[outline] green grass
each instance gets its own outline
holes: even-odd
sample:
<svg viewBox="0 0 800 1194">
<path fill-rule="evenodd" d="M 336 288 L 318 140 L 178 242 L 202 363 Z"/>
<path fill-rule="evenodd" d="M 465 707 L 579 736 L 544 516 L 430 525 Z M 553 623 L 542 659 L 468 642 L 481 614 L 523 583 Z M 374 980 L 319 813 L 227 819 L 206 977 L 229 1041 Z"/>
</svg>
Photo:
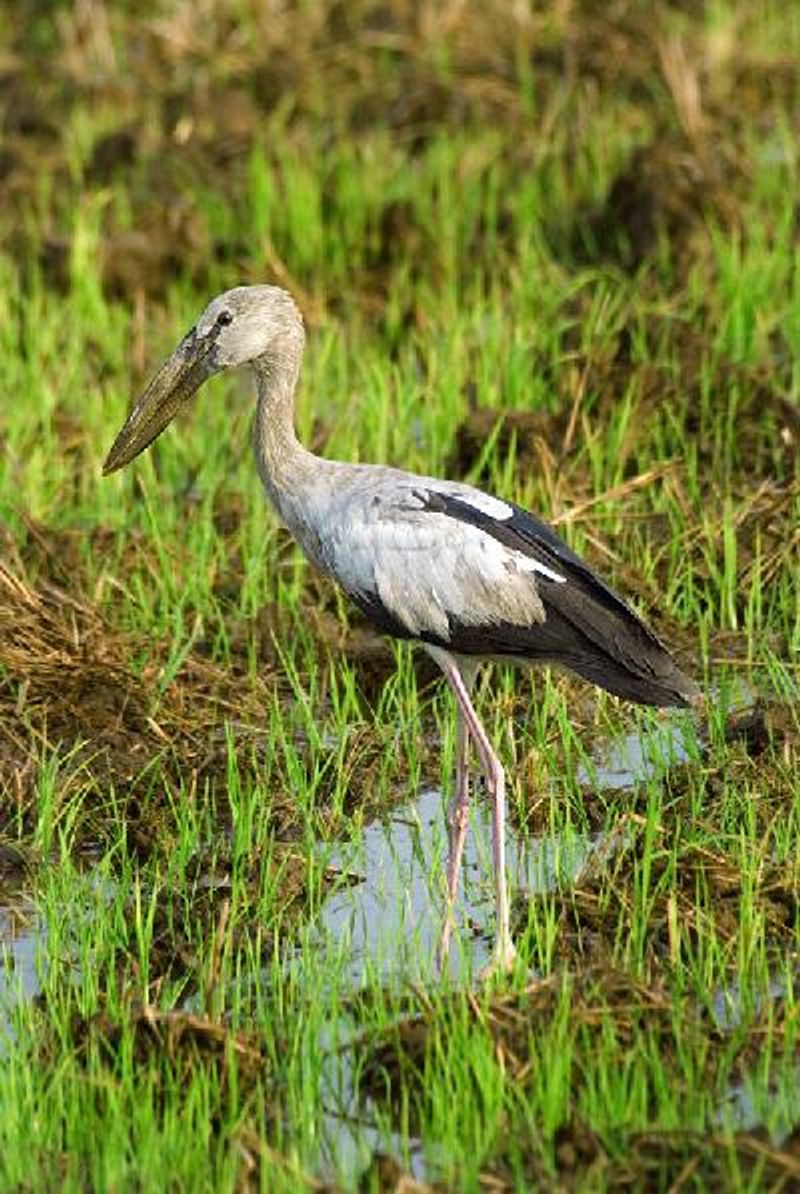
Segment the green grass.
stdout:
<svg viewBox="0 0 800 1194">
<path fill-rule="evenodd" d="M 797 439 L 796 55 L 800 32 L 792 6 L 718 4 L 691 18 L 659 4 L 657 20 L 633 3 L 603 24 L 591 8 L 532 10 L 528 22 L 479 4 L 420 28 L 390 3 L 384 29 L 366 4 L 347 17 L 322 3 L 279 12 L 235 0 L 215 7 L 207 27 L 158 2 L 142 23 L 111 2 L 29 19 L 0 37 L 21 70 L 9 86 L 29 120 L 12 119 L 0 230 L 0 563 L 0 707 L 0 903 L 32 910 L 41 996 L 23 999 L 10 964 L 1 975 L 0 1190 L 306 1190 L 325 1180 L 376 1191 L 393 1187 L 373 1155 L 384 1152 L 455 1189 L 757 1189 L 797 1179 L 785 1137 L 797 1131 L 798 732 Z M 655 623 L 709 690 L 707 746 L 679 765 L 662 759 L 634 790 L 612 791 L 577 778 L 620 735 L 650 733 L 658 720 L 563 677 L 498 671 L 479 688 L 480 707 L 508 766 L 513 831 L 549 840 L 557 857 L 587 835 L 625 830 L 607 862 L 575 889 L 565 865 L 549 889 L 520 895 L 514 906 L 522 963 L 517 974 L 487 990 L 436 980 L 427 956 L 414 974 L 383 983 L 379 965 L 401 949 L 390 933 L 354 991 L 346 943 L 320 931 L 323 904 L 349 881 L 325 870 L 332 843 L 358 842 L 366 823 L 451 775 L 453 710 L 404 647 L 381 652 L 327 583 L 314 578 L 265 505 L 250 451 L 251 396 L 246 378 L 217 379 L 136 465 L 106 480 L 100 467 L 134 393 L 218 289 L 256 279 L 280 282 L 295 292 L 309 325 L 297 428 L 327 455 L 468 477 L 545 515 Z M 692 88 L 662 65 L 678 43 L 700 81 L 702 136 L 687 134 L 680 104 Z M 744 684 L 769 701 L 762 721 L 731 733 Z M 475 409 L 496 412 L 474 452 L 463 448 Z M 133 146 L 103 167 L 103 147 L 122 132 Z M 734 1092 L 744 1089 L 750 1113 L 737 1121 Z M 286 75 L 269 102 L 273 64 Z M 456 941 L 470 965 L 470 931 Z"/>
</svg>

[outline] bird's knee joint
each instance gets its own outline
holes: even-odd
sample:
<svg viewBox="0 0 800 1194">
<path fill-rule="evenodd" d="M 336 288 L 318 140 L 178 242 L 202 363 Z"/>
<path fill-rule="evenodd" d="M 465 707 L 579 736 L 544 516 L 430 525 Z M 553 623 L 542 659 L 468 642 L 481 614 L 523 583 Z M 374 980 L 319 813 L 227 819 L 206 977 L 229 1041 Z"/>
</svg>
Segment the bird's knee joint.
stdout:
<svg viewBox="0 0 800 1194">
<path fill-rule="evenodd" d="M 454 833 L 461 831 L 467 824 L 469 811 L 468 804 L 464 801 L 457 799 L 452 801 L 448 810 L 448 825 L 451 832 Z"/>
</svg>

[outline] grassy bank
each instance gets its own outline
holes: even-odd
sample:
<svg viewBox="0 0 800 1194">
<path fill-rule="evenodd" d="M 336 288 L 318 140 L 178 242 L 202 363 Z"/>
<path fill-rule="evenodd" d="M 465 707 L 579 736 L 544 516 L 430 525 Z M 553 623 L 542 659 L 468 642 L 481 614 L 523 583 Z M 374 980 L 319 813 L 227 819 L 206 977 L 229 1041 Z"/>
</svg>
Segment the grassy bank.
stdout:
<svg viewBox="0 0 800 1194">
<path fill-rule="evenodd" d="M 791 5 L 333 5 L 270 6 L 249 0 L 150 8 L 134 22 L 123 4 L 85 0 L 2 23 L 0 265 L 0 905 L 1 950 L 0 1187 L 10 1190 L 790 1189 L 799 1177 L 797 1039 L 799 515 L 797 179 L 800 25 Z M 414 824 L 421 792 L 449 781 L 454 749 L 451 707 L 426 662 L 382 641 L 308 568 L 265 504 L 251 456 L 247 380 L 215 380 L 145 458 L 109 480 L 99 468 L 132 397 L 217 289 L 264 279 L 291 288 L 307 320 L 308 344 L 299 405 L 300 434 L 320 452 L 475 480 L 544 514 L 653 624 L 709 695 L 704 716 L 677 720 L 669 752 L 658 720 L 560 675 L 495 672 L 480 688 L 480 706 L 509 766 L 512 831 L 520 850 L 555 858 L 514 900 L 522 964 L 513 978 L 486 991 L 468 983 L 491 923 L 479 874 L 472 875 L 459 936 L 461 976 L 439 984 L 424 944 L 407 966 L 409 921 L 387 912 L 378 955 L 354 967 L 354 927 L 325 920 L 333 900 L 363 915 L 366 827 L 393 812 L 409 819 L 411 850 L 429 880 L 428 923 L 441 887 L 441 825 L 429 854 Z M 620 742 L 653 742 L 649 765 L 626 762 L 614 786 L 602 770 Z M 412 905 L 389 875 L 383 908 Z"/>
</svg>

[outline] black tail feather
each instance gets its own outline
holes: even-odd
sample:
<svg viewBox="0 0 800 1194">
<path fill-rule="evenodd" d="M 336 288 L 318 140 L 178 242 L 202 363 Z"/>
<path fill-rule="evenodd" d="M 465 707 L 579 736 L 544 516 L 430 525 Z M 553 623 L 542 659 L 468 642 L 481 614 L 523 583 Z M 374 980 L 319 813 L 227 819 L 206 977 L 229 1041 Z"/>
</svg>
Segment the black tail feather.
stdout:
<svg viewBox="0 0 800 1194">
<path fill-rule="evenodd" d="M 624 615 L 571 586 L 569 595 L 566 586 L 542 583 L 539 587 L 545 607 L 546 619 L 543 623 L 527 626 L 504 624 L 470 626 L 451 622 L 450 642 L 439 644 L 459 654 L 505 657 L 552 664 L 572 671 L 616 696 L 645 705 L 664 707 L 687 707 L 697 698 L 698 687 L 680 671 L 667 649 L 627 606 Z"/>
</svg>

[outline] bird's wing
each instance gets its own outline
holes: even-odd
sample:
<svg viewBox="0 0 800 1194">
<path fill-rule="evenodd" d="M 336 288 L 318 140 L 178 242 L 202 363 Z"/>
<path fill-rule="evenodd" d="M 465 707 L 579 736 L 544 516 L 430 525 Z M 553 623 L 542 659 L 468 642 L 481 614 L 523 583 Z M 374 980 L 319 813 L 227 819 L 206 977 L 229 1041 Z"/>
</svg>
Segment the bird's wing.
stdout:
<svg viewBox="0 0 800 1194">
<path fill-rule="evenodd" d="M 349 505 L 348 516 L 339 523 L 331 569 L 357 604 L 383 629 L 399 637 L 419 638 L 462 654 L 517 657 L 560 663 L 616 694 L 648 704 L 684 704 L 693 697 L 694 687 L 680 672 L 656 635 L 547 525 L 519 507 L 463 485 L 405 477 L 401 480 L 364 487 Z"/>
<path fill-rule="evenodd" d="M 351 493 L 343 507 L 332 513 L 326 535 L 327 566 L 355 602 L 384 629 L 400 637 L 415 637 L 445 645 L 451 641 L 452 627 L 511 624 L 529 627 L 545 620 L 536 580 L 545 575 L 555 584 L 563 583 L 560 575 L 530 551 L 522 552 L 504 543 L 468 518 L 457 518 L 441 504 L 439 491 L 413 479 L 388 482 L 382 478 L 373 485 L 366 483 Z M 485 510 L 494 499 L 479 494 Z"/>
<path fill-rule="evenodd" d="M 485 500 L 489 497 L 465 485 L 448 491 L 431 492 L 427 508 L 439 510 L 455 520 L 469 522 L 511 549 L 536 560 L 545 576 L 550 572 L 559 574 L 566 583 L 564 588 L 548 589 L 545 595 L 548 600 L 562 608 L 573 603 L 577 595 L 643 636 L 644 640 L 655 646 L 661 646 L 660 641 L 623 599 L 610 588 L 556 533 L 552 528 L 516 504 L 490 498 L 501 510 L 485 506 L 472 500 L 475 493 Z M 583 627 L 592 637 L 590 625 Z"/>
</svg>

